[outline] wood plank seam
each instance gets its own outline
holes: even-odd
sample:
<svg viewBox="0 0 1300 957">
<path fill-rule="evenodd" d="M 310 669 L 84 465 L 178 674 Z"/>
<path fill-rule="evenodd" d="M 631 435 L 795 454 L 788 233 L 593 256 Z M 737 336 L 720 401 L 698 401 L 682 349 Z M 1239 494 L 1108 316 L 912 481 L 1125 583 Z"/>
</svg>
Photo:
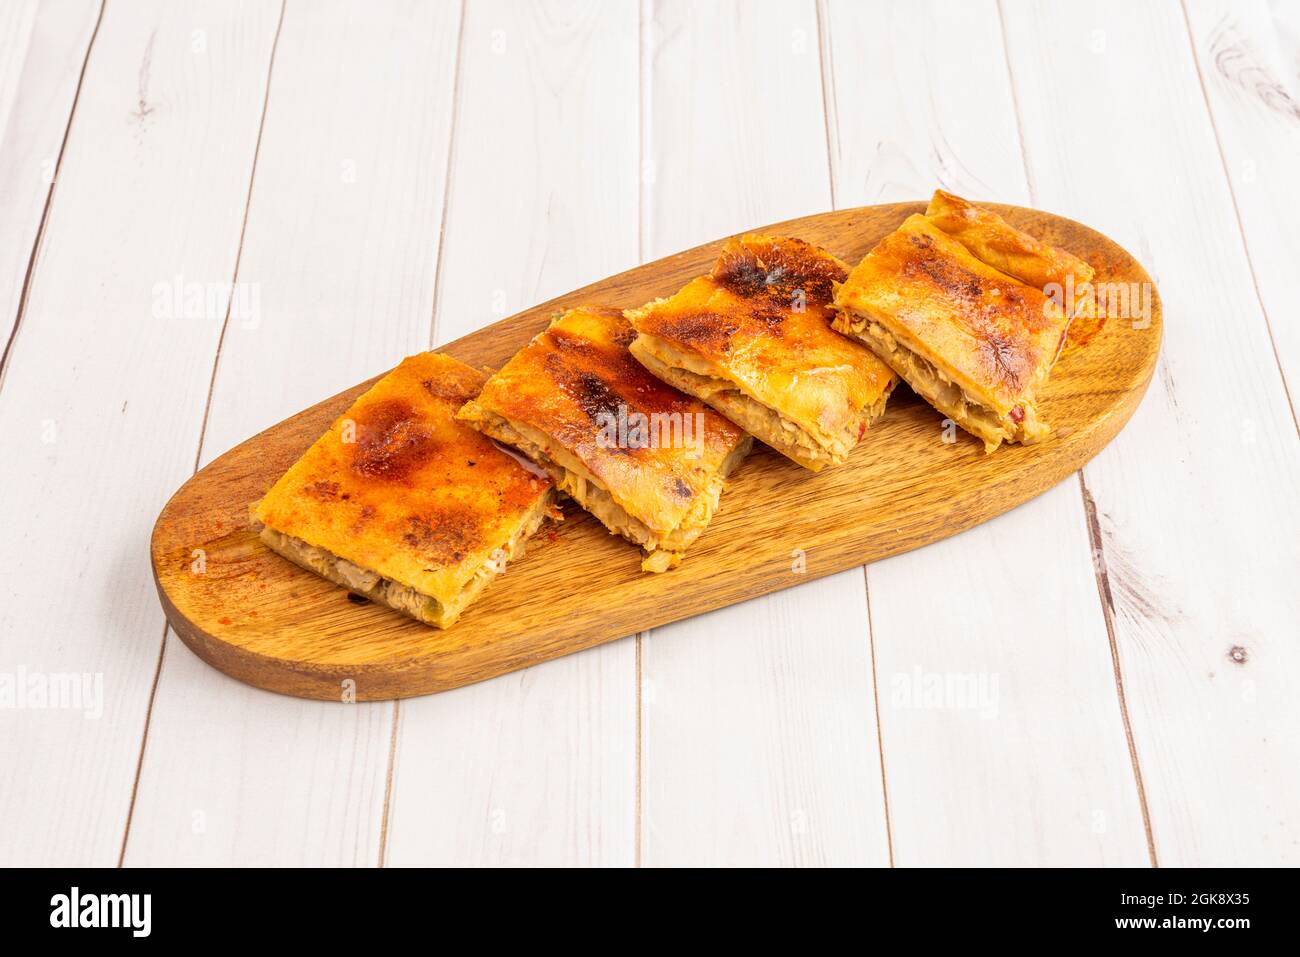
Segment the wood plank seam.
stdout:
<svg viewBox="0 0 1300 957">
<path fill-rule="evenodd" d="M 379 844 L 378 867 L 383 868 L 385 864 L 388 840 L 391 802 L 398 740 L 398 725 L 400 717 L 400 698 L 393 701 L 392 722 L 390 732 L 389 751 L 385 779 L 385 790 L 381 813 L 381 822 Z"/>
<path fill-rule="evenodd" d="M 270 54 L 262 112 L 254 147 L 254 153 L 232 277 L 232 289 L 237 287 L 252 195 L 256 178 L 257 164 L 269 101 L 270 89 L 276 51 L 283 22 L 287 0 L 281 0 L 280 12 Z M 227 301 L 208 388 L 196 451 L 193 471 L 198 472 L 218 370 L 235 298 L 232 294 Z"/>
<path fill-rule="evenodd" d="M 232 289 L 236 288 L 256 173 L 257 164 L 267 112 L 276 51 L 282 28 L 287 0 L 282 0 L 268 60 L 263 101 L 250 172 L 245 204 L 232 274 Z M 146 752 L 153 710 L 155 703 L 166 649 L 168 624 L 165 619 L 160 643 L 161 647 L 155 667 L 145 714 L 144 724 L 119 855 L 118 866 L 122 867 L 125 859 Z M 232 295 L 227 302 L 215 355 L 197 443 L 193 471 L 197 473 L 202 451 L 222 347 L 229 324 L 232 304 L 236 298 Z"/>
<path fill-rule="evenodd" d="M 1093 567 L 1109 643 L 1119 708 L 1130 757 L 1151 864 L 1156 868 L 1158 859 L 1140 764 L 1124 691 L 1123 677 L 1114 625 L 1114 610 L 1100 525 L 1096 519 L 1095 502 L 1087 486 L 1082 466 L 1077 473 L 1086 522 Z M 1022 113 L 1010 50 L 1003 0 L 997 0 L 1000 29 L 1020 148 L 1031 205 L 1038 204 L 1037 187 L 1029 160 Z"/>
<path fill-rule="evenodd" d="M 34 238 L 19 297 L 14 323 L 0 358 L 0 389 L 2 389 L 11 354 L 25 314 L 40 249 L 43 242 L 70 132 L 80 99 L 82 89 L 90 59 L 103 17 L 106 0 L 101 0 L 96 20 L 83 59 L 67 121 L 55 162 L 53 176 L 47 190 L 40 222 Z"/>
<path fill-rule="evenodd" d="M 443 268 L 446 244 L 446 229 L 453 181 L 456 135 L 459 123 L 459 110 L 462 91 L 462 69 L 466 13 L 465 0 L 461 0 L 457 39 L 456 57 L 453 73 L 452 98 L 447 150 L 447 167 L 445 172 L 438 238 L 437 262 L 435 266 L 433 300 L 430 322 L 429 349 L 433 349 L 436 344 L 438 310 L 441 299 Z"/>
<path fill-rule="evenodd" d="M 1114 603 L 1102 543 L 1102 536 L 1095 501 L 1085 483 L 1082 469 L 1077 474 L 1083 500 L 1090 542 L 1093 549 L 1095 578 L 1111 651 L 1117 695 L 1130 756 L 1133 767 L 1148 849 L 1152 867 L 1159 867 L 1158 859 L 1142 773 L 1132 730 L 1119 661 L 1118 646 L 1114 621 Z"/>
<path fill-rule="evenodd" d="M 871 606 L 868 566 L 862 566 L 864 589 L 866 601 L 868 642 L 869 647 L 873 693 L 873 703 L 875 718 L 885 827 L 889 867 L 895 867 L 892 826 L 890 814 L 886 766 L 880 715 L 880 693 Z"/>
<path fill-rule="evenodd" d="M 169 625 L 164 618 L 158 657 L 156 661 L 141 733 L 141 742 L 136 762 L 136 767 L 132 781 L 130 797 L 118 855 L 117 867 L 123 869 L 128 840 L 131 829 L 151 723 L 167 644 L 166 638 Z"/>
<path fill-rule="evenodd" d="M 1187 33 L 1191 53 L 1210 126 L 1214 133 L 1215 142 L 1230 195 L 1246 261 L 1249 269 L 1256 298 L 1263 316 L 1274 358 L 1291 413 L 1298 437 L 1300 437 L 1300 419 L 1297 415 L 1296 404 L 1282 363 L 1268 310 L 1259 283 L 1258 275 L 1251 254 L 1235 186 L 1230 172 L 1219 129 L 1206 85 L 1204 70 L 1201 64 L 1185 0 L 1180 0 L 1180 7 Z"/>
<path fill-rule="evenodd" d="M 838 209 L 836 156 L 838 144 L 832 132 L 838 130 L 838 110 L 834 95 L 834 74 L 831 45 L 824 26 L 826 18 L 825 0 L 815 0 L 814 6 L 817 26 L 819 61 L 823 114 L 827 152 L 827 168 L 832 209 Z"/>
</svg>

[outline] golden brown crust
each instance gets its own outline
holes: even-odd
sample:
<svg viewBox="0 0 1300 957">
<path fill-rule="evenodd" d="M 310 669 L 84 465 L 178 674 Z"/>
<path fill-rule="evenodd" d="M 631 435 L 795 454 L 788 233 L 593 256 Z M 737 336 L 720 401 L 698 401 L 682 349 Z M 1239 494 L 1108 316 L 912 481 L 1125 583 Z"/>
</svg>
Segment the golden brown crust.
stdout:
<svg viewBox="0 0 1300 957">
<path fill-rule="evenodd" d="M 734 410 L 736 392 L 777 414 L 773 417 L 750 416 L 747 424 L 758 438 L 809 468 L 844 460 L 882 406 L 897 377 L 871 351 L 835 333 L 830 327 L 833 287 L 847 276 L 847 266 L 832 254 L 802 240 L 750 234 L 728 242 L 709 273 L 690 282 L 671 298 L 658 300 L 626 313 L 639 333 L 637 354 L 689 374 L 675 378 L 688 391 L 723 411 Z M 800 432 L 798 444 L 816 449 L 816 453 L 791 455 L 790 428 Z M 710 380 L 695 388 L 701 377 Z"/>
<path fill-rule="evenodd" d="M 882 241 L 857 266 L 837 292 L 836 304 L 841 313 L 834 327 L 867 343 L 919 392 L 933 400 L 933 390 L 918 382 L 917 363 L 899 361 L 899 355 L 916 356 L 943 380 L 957 385 L 967 402 L 983 408 L 996 419 L 1006 419 L 1004 439 L 1029 441 L 1047 431 L 1036 419 L 1034 400 L 1059 351 L 1069 322 L 1061 308 L 1038 289 L 1020 282 L 977 259 L 966 247 L 921 215 L 913 215 Z M 1035 435 L 1023 434 L 1019 427 L 1026 421 L 1034 423 Z M 993 444 L 1001 439 L 986 432 L 980 435 Z"/>
<path fill-rule="evenodd" d="M 1067 252 L 1049 245 L 1015 228 L 995 213 L 942 190 L 936 190 L 925 214 L 933 224 L 959 241 L 981 261 L 1026 284 L 1042 290 L 1051 282 L 1064 286 L 1069 278 L 1075 288 L 1091 282 L 1094 272 L 1089 264 Z"/>
<path fill-rule="evenodd" d="M 487 375 L 446 356 L 429 352 L 407 358 L 352 405 L 255 506 L 254 517 L 261 525 L 455 608 L 465 586 L 510 543 L 551 499 L 552 485 L 481 434 L 455 421 L 455 411 L 478 392 Z"/>
<path fill-rule="evenodd" d="M 568 311 L 515 355 L 459 413 L 460 420 L 508 442 L 556 474 L 570 472 L 570 495 L 593 482 L 638 526 L 634 535 L 621 519 L 611 526 L 609 516 L 593 510 L 608 526 L 651 551 L 662 545 L 678 552 L 704 529 L 717 503 L 725 475 L 747 448 L 749 438 L 742 430 L 695 399 L 658 380 L 630 356 L 628 346 L 636 333 L 618 310 L 586 307 Z M 666 441 L 638 442 L 634 436 L 611 442 L 610 422 L 634 423 L 639 416 L 652 425 L 650 434 Z"/>
</svg>

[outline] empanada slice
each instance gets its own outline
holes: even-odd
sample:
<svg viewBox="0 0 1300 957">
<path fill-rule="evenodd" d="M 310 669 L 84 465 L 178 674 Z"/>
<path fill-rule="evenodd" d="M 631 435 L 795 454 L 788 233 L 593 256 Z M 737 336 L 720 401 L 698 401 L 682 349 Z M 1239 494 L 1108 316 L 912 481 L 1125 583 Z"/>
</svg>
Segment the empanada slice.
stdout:
<svg viewBox="0 0 1300 957">
<path fill-rule="evenodd" d="M 482 434 L 455 420 L 455 413 L 480 390 L 488 376 L 446 355 L 426 353 L 410 357 L 363 394 L 251 509 L 263 542 L 279 554 L 339 585 L 431 625 L 447 628 L 509 562 L 522 556 L 525 542 L 554 510 L 555 488 L 545 473 L 524 464 Z"/>
<path fill-rule="evenodd" d="M 718 506 L 726 479 L 748 452 L 753 441 L 740 428 L 695 399 L 652 376 L 627 350 L 636 333 L 618 310 L 589 307 L 568 310 L 513 357 L 459 413 L 459 420 L 518 450 L 547 471 L 559 487 L 611 530 L 645 549 L 642 569 L 657 572 L 676 566 L 691 543 L 704 531 Z"/>
<path fill-rule="evenodd" d="M 874 420 L 879 417 L 898 378 L 867 348 L 831 330 L 832 285 L 845 279 L 849 267 L 833 255 L 803 240 L 752 235 L 730 240 L 709 273 L 691 281 L 676 294 L 625 313 L 638 332 L 630 352 L 657 377 L 701 399 L 765 443 L 813 472 L 844 461 Z"/>
<path fill-rule="evenodd" d="M 1039 419 L 1035 399 L 1063 345 L 1069 320 L 1061 306 L 1035 286 L 1025 284 L 978 259 L 963 243 L 937 227 L 929 217 L 916 213 L 872 249 L 836 291 L 834 328 L 866 344 L 927 401 L 985 443 L 986 452 L 994 450 L 1004 441 L 1030 443 L 1047 436 L 1050 427 Z"/>
</svg>

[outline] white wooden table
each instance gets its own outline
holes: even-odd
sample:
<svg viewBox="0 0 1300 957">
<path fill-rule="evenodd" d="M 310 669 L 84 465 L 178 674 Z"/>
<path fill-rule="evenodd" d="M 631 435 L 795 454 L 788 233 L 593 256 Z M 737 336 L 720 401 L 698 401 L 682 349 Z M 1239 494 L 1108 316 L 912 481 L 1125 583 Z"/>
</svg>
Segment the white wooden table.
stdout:
<svg viewBox="0 0 1300 957">
<path fill-rule="evenodd" d="M 1204 0 L 1096 3 L 625 0 L 593 3 L 5 0 L 0 18 L 0 652 L 0 864 L 558 864 L 1179 865 L 1300 863 L 1300 322 L 1300 3 Z M 394 704 L 326 705 L 258 692 L 209 669 L 167 632 L 148 569 L 148 531 L 164 500 L 196 469 L 243 438 L 414 353 L 594 279 L 727 233 L 826 208 L 925 198 L 937 184 L 972 197 L 1042 207 L 1089 223 L 1133 250 L 1159 282 L 1168 326 L 1157 378 L 1127 430 L 1075 478 L 998 520 L 934 546 L 458 691 Z"/>
</svg>

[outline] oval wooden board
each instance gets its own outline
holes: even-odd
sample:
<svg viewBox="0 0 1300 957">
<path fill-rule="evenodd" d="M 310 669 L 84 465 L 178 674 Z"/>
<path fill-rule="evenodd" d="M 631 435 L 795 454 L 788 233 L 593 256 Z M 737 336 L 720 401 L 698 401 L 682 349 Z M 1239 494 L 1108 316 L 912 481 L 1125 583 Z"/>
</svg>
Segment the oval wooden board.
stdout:
<svg viewBox="0 0 1300 957">
<path fill-rule="evenodd" d="M 1163 324 L 1155 291 L 1149 324 L 1120 320 L 1076 322 L 1039 405 L 1055 434 L 1045 443 L 984 453 L 980 442 L 961 432 L 945 443 L 941 416 L 902 387 L 846 464 L 814 475 L 760 445 L 734 476 L 717 516 L 679 569 L 658 575 L 639 572 L 640 550 L 611 535 L 569 502 L 565 522 L 553 535 L 541 534 L 450 630 L 438 631 L 374 604 L 355 604 L 345 592 L 265 549 L 248 526 L 247 509 L 372 381 L 355 386 L 247 440 L 202 469 L 175 494 L 156 522 L 151 545 L 155 581 L 168 619 L 183 641 L 205 661 L 242 681 L 295 696 L 334 700 L 408 697 L 454 688 L 905 551 L 956 534 L 1038 495 L 1075 472 L 1113 437 L 1133 413 L 1153 373 Z M 444 351 L 470 364 L 499 366 L 564 307 L 591 302 L 629 308 L 674 291 L 710 266 L 721 240 L 616 275 L 528 310 L 443 347 Z M 759 231 L 800 237 L 830 249 L 852 265 L 921 203 L 842 210 L 774 224 Z M 1091 262 L 1100 282 L 1150 283 L 1136 259 L 1105 236 L 1070 220 L 1033 210 L 989 204 L 1014 224 Z"/>
</svg>

